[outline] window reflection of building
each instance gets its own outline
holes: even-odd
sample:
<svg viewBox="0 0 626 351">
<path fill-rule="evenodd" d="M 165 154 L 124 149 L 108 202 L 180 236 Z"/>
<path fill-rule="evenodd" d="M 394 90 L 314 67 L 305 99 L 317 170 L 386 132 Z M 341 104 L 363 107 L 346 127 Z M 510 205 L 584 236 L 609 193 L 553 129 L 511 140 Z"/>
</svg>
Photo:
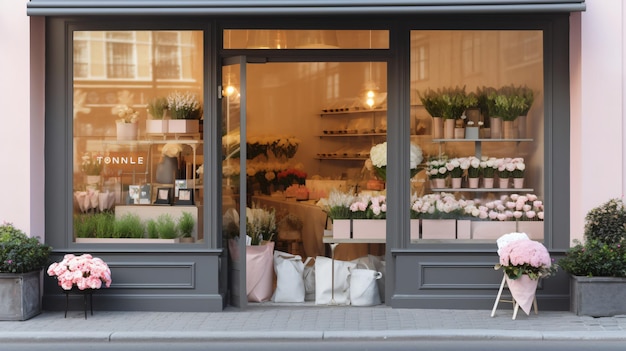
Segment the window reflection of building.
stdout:
<svg viewBox="0 0 626 351">
<path fill-rule="evenodd" d="M 419 43 L 412 46 L 411 65 L 412 68 L 411 73 L 411 80 L 412 82 L 428 80 L 429 76 L 429 48 L 428 44 L 424 43 Z"/>
<path fill-rule="evenodd" d="M 136 78 L 136 65 L 134 51 L 135 37 L 134 32 L 128 31 L 122 32 L 106 32 L 107 46 L 107 78 Z"/>
<path fill-rule="evenodd" d="M 155 79 L 180 79 L 180 54 L 181 56 L 180 47 L 179 32 L 155 32 L 154 43 Z"/>
</svg>

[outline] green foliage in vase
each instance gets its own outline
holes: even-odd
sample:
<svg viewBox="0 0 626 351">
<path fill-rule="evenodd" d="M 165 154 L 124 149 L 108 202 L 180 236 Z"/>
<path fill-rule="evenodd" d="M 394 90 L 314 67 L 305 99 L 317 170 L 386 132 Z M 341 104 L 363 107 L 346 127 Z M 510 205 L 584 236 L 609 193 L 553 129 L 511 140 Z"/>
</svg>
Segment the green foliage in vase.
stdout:
<svg viewBox="0 0 626 351">
<path fill-rule="evenodd" d="M 497 91 L 492 87 L 484 87 L 477 89 L 477 106 L 480 110 L 484 117 L 486 119 L 492 116 L 495 116 L 495 103 L 493 97 Z"/>
<path fill-rule="evenodd" d="M 130 213 L 127 214 L 118 219 L 114 223 L 113 238 L 143 238 L 144 236 L 145 228 L 143 223 L 138 215 Z"/>
<path fill-rule="evenodd" d="M 489 112 L 495 116 L 501 117 L 503 121 L 514 121 L 519 116 L 526 115 L 532 104 L 533 100 L 533 91 L 526 87 L 518 87 L 511 85 L 502 87 L 490 95 L 490 99 L 493 99 L 494 110 Z"/>
<path fill-rule="evenodd" d="M 443 107 L 442 111 L 444 119 L 460 119 L 466 109 L 473 106 L 476 106 L 477 102 L 477 97 L 473 94 L 467 94 L 464 87 L 462 88 L 457 87 L 451 88 L 442 89 L 441 99 L 442 101 Z"/>
<path fill-rule="evenodd" d="M 418 95 L 424 107 L 429 114 L 433 117 L 443 117 L 443 102 L 441 98 L 441 91 L 439 90 L 436 91 L 431 89 L 428 89 L 422 93 L 418 91 Z"/>
</svg>

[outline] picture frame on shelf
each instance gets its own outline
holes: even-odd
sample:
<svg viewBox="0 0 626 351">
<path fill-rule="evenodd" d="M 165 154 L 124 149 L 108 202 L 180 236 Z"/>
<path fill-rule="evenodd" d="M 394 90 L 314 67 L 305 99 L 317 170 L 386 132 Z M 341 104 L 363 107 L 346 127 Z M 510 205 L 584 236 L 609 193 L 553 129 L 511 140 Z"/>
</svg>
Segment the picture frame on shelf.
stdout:
<svg viewBox="0 0 626 351">
<path fill-rule="evenodd" d="M 187 189 L 188 187 L 187 180 L 185 179 L 177 179 L 175 180 L 174 197 L 179 197 L 179 190 L 182 189 Z"/>
<path fill-rule="evenodd" d="M 150 204 L 151 198 L 151 186 L 150 184 L 146 184 L 140 187 L 139 198 L 138 204 Z"/>
<path fill-rule="evenodd" d="M 179 192 L 177 200 L 175 204 L 178 205 L 192 205 L 194 204 L 193 193 L 193 189 L 179 189 Z"/>
<path fill-rule="evenodd" d="M 139 200 L 141 189 L 140 185 L 129 185 L 128 188 L 127 204 L 139 204 Z"/>
<path fill-rule="evenodd" d="M 157 191 L 155 204 L 171 205 L 172 201 L 172 188 L 158 188 Z"/>
</svg>

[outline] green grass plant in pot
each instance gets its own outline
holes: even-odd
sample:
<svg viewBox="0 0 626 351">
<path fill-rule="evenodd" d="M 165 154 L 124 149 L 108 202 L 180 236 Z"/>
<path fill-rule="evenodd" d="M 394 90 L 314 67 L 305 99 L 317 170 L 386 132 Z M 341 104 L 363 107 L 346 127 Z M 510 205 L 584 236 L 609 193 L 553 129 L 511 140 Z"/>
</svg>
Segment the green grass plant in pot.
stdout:
<svg viewBox="0 0 626 351">
<path fill-rule="evenodd" d="M 156 221 L 159 238 L 164 239 L 175 239 L 179 237 L 178 230 L 176 222 L 171 215 L 167 214 L 163 214 L 158 217 Z"/>
<path fill-rule="evenodd" d="M 166 113 L 170 111 L 168 111 L 168 103 L 166 97 L 157 97 L 148 102 L 147 109 L 148 114 L 150 118 L 146 120 L 146 133 L 151 134 L 160 134 L 168 132 L 168 121 L 164 119 L 166 119 Z"/>
<path fill-rule="evenodd" d="M 587 315 L 598 317 L 626 314 L 626 210 L 621 199 L 614 198 L 588 212 L 585 218 L 584 242 L 575 240 L 576 245 L 570 248 L 558 263 L 561 268 L 570 274 L 571 305 L 573 311 L 579 315 Z"/>
<path fill-rule="evenodd" d="M 120 218 L 115 220 L 114 224 L 114 228 L 113 237 L 118 238 L 143 238 L 145 233 L 145 227 L 141 219 L 137 214 L 128 213 Z"/>
<path fill-rule="evenodd" d="M 195 220 L 190 212 L 183 212 L 177 223 L 179 231 L 180 231 L 183 242 L 193 242 L 192 232 L 195 225 Z"/>
<path fill-rule="evenodd" d="M 10 223 L 5 223 L 0 226 L 0 291 L 2 291 L 2 304 L 0 304 L 0 320 L 25 320 L 41 313 L 41 282 L 40 278 L 41 270 L 47 265 L 52 248 L 48 245 L 41 242 L 35 237 L 29 237 L 21 230 L 15 227 Z"/>
</svg>

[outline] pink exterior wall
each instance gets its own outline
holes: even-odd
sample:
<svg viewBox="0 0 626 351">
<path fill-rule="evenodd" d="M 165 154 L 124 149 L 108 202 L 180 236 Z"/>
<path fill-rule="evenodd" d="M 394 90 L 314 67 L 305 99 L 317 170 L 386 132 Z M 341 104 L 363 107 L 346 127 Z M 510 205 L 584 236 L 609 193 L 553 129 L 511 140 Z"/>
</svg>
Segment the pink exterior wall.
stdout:
<svg viewBox="0 0 626 351">
<path fill-rule="evenodd" d="M 572 128 L 571 133 L 571 207 L 570 225 L 573 238 L 582 238 L 585 214 L 592 208 L 614 197 L 623 197 L 624 193 L 625 158 L 624 145 L 624 70 L 626 64 L 624 40 L 625 36 L 624 19 L 626 15 L 626 7 L 622 0 L 586 0 L 587 11 L 572 15 L 571 48 L 571 111 Z"/>
<path fill-rule="evenodd" d="M 0 1 L 0 46 L 3 52 L 0 56 L 0 105 L 2 109 L 0 116 L 0 139 L 3 150 L 0 154 L 0 182 L 2 186 L 0 206 L 0 221 L 12 222 L 15 226 L 34 236 L 44 237 L 43 202 L 43 167 L 43 75 L 43 19 L 34 19 L 32 25 L 35 31 L 31 37 L 31 19 L 25 15 L 27 0 Z M 37 56 L 31 58 L 31 52 Z"/>
<path fill-rule="evenodd" d="M 624 143 L 626 128 L 624 121 L 624 103 L 626 96 L 623 73 L 626 66 L 625 27 L 626 7 L 622 0 L 586 0 L 587 12 L 572 14 L 571 55 L 571 119 L 571 196 L 570 225 L 573 239 L 582 237 L 585 214 L 588 210 L 612 197 L 623 197 L 626 169 Z M 0 1 L 0 47 L 4 49 L 0 59 L 0 104 L 3 108 L 0 114 L 0 138 L 3 150 L 0 154 L 0 182 L 3 186 L 0 204 L 0 221 L 7 221 L 34 235 L 44 236 L 44 192 L 43 127 L 44 120 L 43 91 L 44 74 L 43 63 L 44 41 L 43 19 L 26 17 L 26 0 Z"/>
</svg>

